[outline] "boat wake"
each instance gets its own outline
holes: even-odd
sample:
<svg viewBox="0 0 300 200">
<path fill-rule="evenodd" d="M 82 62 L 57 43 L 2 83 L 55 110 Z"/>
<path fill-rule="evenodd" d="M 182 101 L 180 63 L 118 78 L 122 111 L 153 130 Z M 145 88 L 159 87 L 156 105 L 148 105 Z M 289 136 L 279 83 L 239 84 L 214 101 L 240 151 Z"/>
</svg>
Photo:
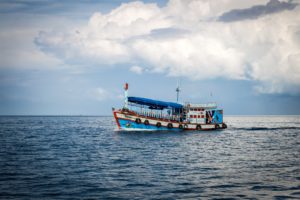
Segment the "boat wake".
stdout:
<svg viewBox="0 0 300 200">
<path fill-rule="evenodd" d="M 228 129 L 233 130 L 251 131 L 268 131 L 285 130 L 300 130 L 300 127 L 231 127 Z M 113 130 L 117 132 L 166 132 L 162 130 L 146 129 L 133 128 L 119 129 L 117 128 Z"/>
<path fill-rule="evenodd" d="M 300 127 L 255 127 L 239 128 L 233 128 L 235 127 L 232 128 L 230 129 L 237 130 L 254 131 L 267 131 L 272 130 L 270 131 L 279 130 L 295 130 L 299 129 L 300 131 Z"/>
</svg>

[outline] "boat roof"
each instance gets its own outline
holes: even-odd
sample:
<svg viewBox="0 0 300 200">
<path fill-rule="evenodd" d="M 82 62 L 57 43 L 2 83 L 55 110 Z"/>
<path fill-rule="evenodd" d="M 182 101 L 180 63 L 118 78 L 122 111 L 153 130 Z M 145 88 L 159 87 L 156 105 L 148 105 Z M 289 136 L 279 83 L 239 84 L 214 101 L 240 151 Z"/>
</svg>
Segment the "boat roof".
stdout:
<svg viewBox="0 0 300 200">
<path fill-rule="evenodd" d="M 192 108 L 200 108 L 213 109 L 217 108 L 217 104 L 214 102 L 210 103 L 204 103 L 200 104 L 186 103 L 186 106 Z"/>
<path fill-rule="evenodd" d="M 153 109 L 159 109 L 172 108 L 179 109 L 183 108 L 183 105 L 178 103 L 170 102 L 168 102 L 156 100 L 146 98 L 138 97 L 128 97 L 128 101 L 134 103 L 142 105 L 144 105 L 148 106 Z"/>
</svg>

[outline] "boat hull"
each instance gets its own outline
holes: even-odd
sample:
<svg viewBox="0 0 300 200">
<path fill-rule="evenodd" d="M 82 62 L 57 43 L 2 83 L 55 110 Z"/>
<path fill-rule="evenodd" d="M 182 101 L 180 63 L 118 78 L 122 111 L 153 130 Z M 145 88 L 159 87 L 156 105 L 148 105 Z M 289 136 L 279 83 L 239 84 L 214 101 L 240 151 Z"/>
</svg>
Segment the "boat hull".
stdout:
<svg viewBox="0 0 300 200">
<path fill-rule="evenodd" d="M 113 114 L 119 129 L 124 130 L 138 130 L 161 131 L 174 131 L 197 130 L 209 130 L 224 129 L 227 127 L 225 123 L 219 124 L 197 124 L 187 123 L 169 120 L 165 119 L 161 119 L 150 117 L 142 116 L 132 112 L 114 111 Z"/>
</svg>

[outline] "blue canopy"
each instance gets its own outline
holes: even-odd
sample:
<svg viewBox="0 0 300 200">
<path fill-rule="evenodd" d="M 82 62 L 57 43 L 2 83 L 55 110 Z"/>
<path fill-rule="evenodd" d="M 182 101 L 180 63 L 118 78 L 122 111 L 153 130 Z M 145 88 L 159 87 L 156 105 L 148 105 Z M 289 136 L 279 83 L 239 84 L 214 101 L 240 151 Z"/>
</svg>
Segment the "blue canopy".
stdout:
<svg viewBox="0 0 300 200">
<path fill-rule="evenodd" d="M 149 99 L 145 98 L 137 97 L 128 97 L 128 102 L 136 103 L 137 104 L 149 106 L 152 109 L 159 109 L 172 108 L 179 109 L 183 108 L 183 105 L 176 103 L 171 102 L 167 102 L 156 100 Z"/>
</svg>

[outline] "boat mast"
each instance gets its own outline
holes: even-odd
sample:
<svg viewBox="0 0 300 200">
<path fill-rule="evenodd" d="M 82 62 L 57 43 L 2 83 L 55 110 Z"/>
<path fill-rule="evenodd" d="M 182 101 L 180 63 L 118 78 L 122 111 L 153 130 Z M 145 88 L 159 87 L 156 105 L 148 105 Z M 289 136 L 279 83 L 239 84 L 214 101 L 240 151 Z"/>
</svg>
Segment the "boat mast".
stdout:
<svg viewBox="0 0 300 200">
<path fill-rule="evenodd" d="M 177 104 L 179 99 L 179 94 L 180 90 L 178 80 L 177 82 L 177 86 L 176 90 L 177 94 Z"/>
<path fill-rule="evenodd" d="M 124 104 L 124 108 L 127 109 L 128 109 L 128 87 L 129 87 L 128 83 L 125 83 L 124 88 L 124 97 L 125 97 L 124 101 L 125 99 Z"/>
</svg>

